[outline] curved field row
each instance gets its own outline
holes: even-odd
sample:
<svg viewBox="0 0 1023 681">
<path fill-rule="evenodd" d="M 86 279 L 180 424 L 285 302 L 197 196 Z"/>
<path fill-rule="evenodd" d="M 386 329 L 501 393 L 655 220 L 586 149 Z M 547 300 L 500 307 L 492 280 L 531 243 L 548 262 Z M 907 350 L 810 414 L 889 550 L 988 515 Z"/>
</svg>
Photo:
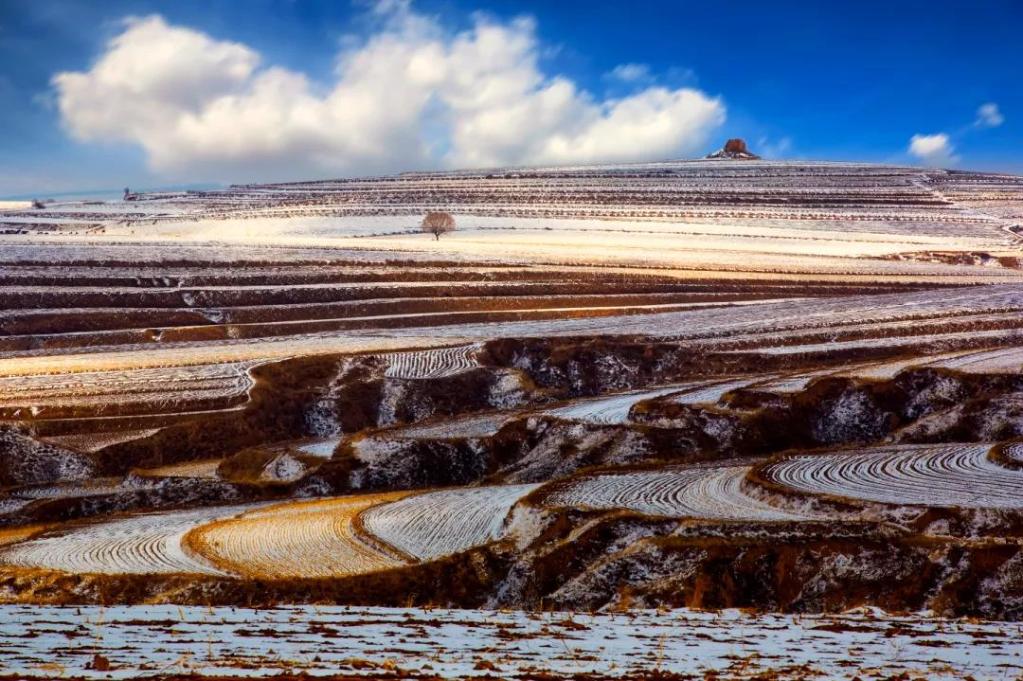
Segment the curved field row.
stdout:
<svg viewBox="0 0 1023 681">
<path fill-rule="evenodd" d="M 1010 347 L 973 353 L 941 360 L 928 362 L 929 366 L 951 369 L 968 373 L 993 374 L 1016 374 L 1023 373 L 1023 347 Z"/>
<path fill-rule="evenodd" d="M 477 343 L 462 346 L 406 352 L 390 353 L 380 356 L 388 363 L 384 374 L 387 378 L 410 379 L 422 379 L 439 378 L 454 375 L 478 367 L 476 356 L 481 346 Z"/>
<path fill-rule="evenodd" d="M 688 405 L 705 404 L 717 404 L 728 392 L 749 386 L 762 378 L 745 377 L 731 380 L 716 382 L 679 394 L 668 399 L 668 401 L 678 404 Z"/>
<path fill-rule="evenodd" d="M 833 368 L 828 368 L 823 370 L 793 374 L 756 383 L 750 386 L 752 390 L 776 394 L 791 393 L 797 393 L 802 391 L 813 381 L 819 378 L 833 375 L 837 370 Z"/>
<path fill-rule="evenodd" d="M 903 371 L 915 368 L 935 365 L 940 362 L 957 358 L 973 353 L 969 351 L 955 351 L 947 353 L 922 355 L 906 359 L 893 360 L 863 365 L 856 367 L 843 369 L 835 373 L 836 376 L 881 380 L 891 380 Z"/>
<path fill-rule="evenodd" d="M 632 407 L 639 402 L 689 390 L 697 384 L 689 383 L 641 391 L 631 392 L 575 401 L 564 406 L 546 411 L 547 415 L 562 419 L 609 425 L 626 423 L 629 419 Z"/>
<path fill-rule="evenodd" d="M 14 374 L 0 377 L 0 393 L 39 397 L 66 394 L 92 395 L 97 394 L 118 394 L 139 386 L 165 385 L 169 387 L 179 383 L 192 384 L 207 381 L 250 381 L 248 373 L 255 363 L 240 363 L 200 364 L 196 365 L 136 368 L 121 368 L 97 371 L 85 371 L 74 373 L 43 373 L 31 375 Z"/>
<path fill-rule="evenodd" d="M 34 398 L 26 399 L 16 394 L 7 399 L 0 399 L 0 408 L 4 413 L 22 415 L 26 412 L 34 416 L 45 415 L 51 418 L 58 415 L 156 413 L 177 410 L 213 409 L 234 405 L 248 393 L 248 387 L 237 383 L 229 383 L 210 387 L 196 387 L 168 390 L 140 390 L 136 392 L 114 393 L 102 395 L 76 395 L 70 394 L 42 399 Z"/>
<path fill-rule="evenodd" d="M 831 495 L 888 504 L 938 506 L 956 506 L 976 508 L 1023 508 L 1023 471 L 1011 470 L 994 463 L 988 456 L 990 444 L 954 444 L 950 445 L 910 445 L 867 449 L 845 453 L 797 456 L 765 465 L 760 471 L 766 479 L 802 492 Z"/>
<path fill-rule="evenodd" d="M 537 488 L 537 484 L 524 484 L 444 490 L 419 494 L 386 504 L 374 506 L 362 513 L 362 521 L 366 530 L 390 545 L 420 560 L 429 560 L 456 553 L 497 540 L 503 535 L 505 519 L 517 501 Z"/>
<path fill-rule="evenodd" d="M 32 374 L 138 368 L 173 365 L 191 365 L 266 360 L 303 354 L 357 352 L 376 353 L 461 344 L 498 337 L 512 338 L 587 335 L 647 335 L 668 339 L 726 339 L 734 333 L 771 333 L 789 328 L 821 329 L 849 323 L 879 323 L 893 319 L 937 318 L 952 315 L 973 314 L 985 310 L 1023 310 L 1023 296 L 1019 286 L 1003 285 L 990 287 L 948 290 L 765 302 L 744 306 L 604 317 L 571 318 L 426 327 L 402 327 L 358 334 L 337 333 L 288 336 L 269 339 L 241 339 L 205 343 L 153 345 L 127 345 L 95 352 L 35 356 L 24 354 L 0 358 L 0 374 L 10 376 Z M 955 334 L 911 338 L 913 343 L 929 340 L 954 340 Z M 986 330 L 968 334 L 969 338 L 1006 332 Z M 895 339 L 873 343 L 888 346 Z M 826 351 L 834 348 L 831 344 L 824 344 Z"/>
<path fill-rule="evenodd" d="M 386 569 L 403 565 L 405 561 L 393 555 L 364 536 L 356 524 L 357 515 L 372 506 L 400 499 L 409 492 L 394 492 L 279 504 L 200 526 L 189 532 L 185 540 L 186 546 L 224 571 L 250 578 L 307 578 L 344 576 Z"/>
<path fill-rule="evenodd" d="M 56 535 L 41 537 L 8 547 L 0 552 L 0 563 L 25 567 L 58 570 L 71 573 L 143 574 L 189 573 L 225 575 L 223 571 L 195 556 L 183 547 L 182 538 L 192 529 L 205 523 L 236 515 L 254 507 L 248 506 L 217 507 L 137 516 L 101 523 L 76 527 Z"/>
<path fill-rule="evenodd" d="M 138 476 L 156 478 L 166 477 L 181 478 L 195 478 L 214 479 L 218 478 L 218 468 L 223 459 L 206 459 L 195 461 L 191 461 L 146 469 L 137 469 L 133 472 Z"/>
<path fill-rule="evenodd" d="M 81 497 L 107 495 L 125 491 L 125 487 L 121 486 L 122 478 L 103 477 L 73 482 L 21 487 L 11 490 L 10 494 L 14 497 L 33 500 L 42 499 L 72 498 Z"/>
<path fill-rule="evenodd" d="M 517 415 L 513 412 L 501 411 L 446 419 L 437 423 L 396 428 L 386 432 L 386 436 L 407 439 L 465 439 L 490 437 L 495 434 L 509 421 Z"/>
<path fill-rule="evenodd" d="M 91 433 L 78 433 L 70 435 L 51 436 L 40 439 L 46 442 L 85 453 L 96 452 L 106 447 L 149 437 L 159 432 L 160 428 L 150 428 L 142 429 L 115 431 L 107 431 Z"/>
<path fill-rule="evenodd" d="M 108 415 L 138 415 L 228 408 L 245 399 L 254 382 L 250 374 L 251 362 L 191 367 L 169 367 L 156 369 L 92 371 L 76 374 L 41 374 L 26 376 L 9 376 L 0 378 L 0 410 L 6 418 L 60 418 Z M 98 446 L 93 443 L 84 443 L 88 446 Z"/>
<path fill-rule="evenodd" d="M 805 519 L 811 517 L 772 506 L 746 494 L 741 487 L 751 466 L 725 466 L 717 467 L 675 469 L 590 476 L 570 483 L 547 496 L 543 503 L 550 505 L 604 509 L 627 509 L 653 515 L 720 520 L 780 521 Z"/>
<path fill-rule="evenodd" d="M 858 350 L 885 349 L 903 348 L 937 343 L 974 342 L 980 339 L 987 339 L 991 342 L 1020 342 L 1023 338 L 1023 329 L 1012 327 L 944 333 L 887 337 L 876 337 L 845 341 L 834 341 L 796 345 L 754 348 L 745 350 L 729 350 L 724 352 L 731 354 L 756 354 L 780 356 Z M 1018 371 L 1020 366 L 1018 360 L 1014 360 L 1011 366 Z M 1018 316 L 1013 323 L 1018 323 Z"/>
<path fill-rule="evenodd" d="M 943 366 L 945 362 L 953 362 L 979 354 L 974 351 L 965 351 L 961 350 L 937 355 L 920 355 L 909 358 L 862 364 L 851 366 L 828 367 L 820 370 L 795 374 L 756 384 L 754 388 L 759 391 L 778 393 L 793 393 L 802 391 L 814 380 L 825 377 L 837 377 L 878 380 L 891 380 L 903 371 L 913 368 Z"/>
</svg>

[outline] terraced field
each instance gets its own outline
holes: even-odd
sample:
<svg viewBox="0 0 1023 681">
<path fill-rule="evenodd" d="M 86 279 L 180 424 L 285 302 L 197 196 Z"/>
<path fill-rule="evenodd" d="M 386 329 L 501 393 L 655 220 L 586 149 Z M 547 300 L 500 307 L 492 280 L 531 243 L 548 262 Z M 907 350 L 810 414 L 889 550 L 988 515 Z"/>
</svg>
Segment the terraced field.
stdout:
<svg viewBox="0 0 1023 681">
<path fill-rule="evenodd" d="M 388 378 L 411 379 L 425 379 L 447 377 L 466 371 L 478 366 L 475 357 L 480 348 L 478 344 L 449 348 L 440 348 L 432 350 L 385 354 L 381 357 L 388 364 L 384 374 Z"/>
<path fill-rule="evenodd" d="M 65 531 L 57 531 L 6 548 L 0 554 L 0 562 L 9 565 L 57 570 L 73 573 L 139 574 L 190 573 L 220 575 L 225 574 L 213 564 L 197 557 L 182 545 L 182 539 L 192 528 L 219 518 L 229 517 L 245 511 L 246 507 L 234 506 L 196 509 L 171 513 L 144 515 L 106 522 Z"/>
<path fill-rule="evenodd" d="M 928 366 L 932 366 L 970 373 L 991 374 L 1018 374 L 1023 372 L 1023 348 L 1011 347 L 966 354 L 948 358 L 943 358 L 928 362 Z"/>
<path fill-rule="evenodd" d="M 153 468 L 135 470 L 136 474 L 143 477 L 156 478 L 205 478 L 214 479 L 218 477 L 217 470 L 222 460 L 218 459 L 192 461 Z"/>
<path fill-rule="evenodd" d="M 420 560 L 429 560 L 480 546 L 500 538 L 509 512 L 517 501 L 538 487 L 538 485 L 509 485 L 436 491 L 406 497 L 400 500 L 371 507 L 364 512 L 361 520 L 366 530 L 385 542 Z"/>
<path fill-rule="evenodd" d="M 516 415 L 514 413 L 504 412 L 499 412 L 461 417 L 453 419 L 445 419 L 437 423 L 395 428 L 387 433 L 387 437 L 434 439 L 457 438 L 481 438 L 493 435 L 508 421 Z"/>
<path fill-rule="evenodd" d="M 767 480 L 801 491 L 897 505 L 956 506 L 975 508 L 1010 509 L 1023 508 L 1023 471 L 1007 469 L 989 458 L 990 445 L 980 444 L 925 445 L 876 448 L 821 456 L 801 455 L 766 465 L 761 472 Z"/>
<path fill-rule="evenodd" d="M 357 528 L 356 519 L 360 513 L 374 505 L 399 500 L 408 493 L 396 493 L 288 503 L 248 512 L 236 517 L 197 527 L 188 534 L 184 544 L 211 563 L 228 572 L 254 578 L 334 577 L 385 569 L 402 565 L 404 561 L 371 539 Z"/>
<path fill-rule="evenodd" d="M 743 492 L 743 482 L 751 466 L 722 466 L 596 475 L 569 484 L 546 497 L 545 503 L 562 506 L 607 509 L 628 509 L 651 515 L 705 519 L 766 521 L 807 519 L 809 516 L 773 506 Z"/>
<path fill-rule="evenodd" d="M 628 421 L 632 407 L 641 401 L 678 393 L 693 391 L 693 384 L 681 384 L 649 390 L 633 392 L 580 401 L 548 411 L 548 415 L 563 419 L 583 421 L 601 424 L 622 424 Z"/>
<path fill-rule="evenodd" d="M 406 174 L 396 177 L 237 186 L 218 191 L 142 195 L 119 203 L 0 207 L 0 600 L 274 603 L 316 600 L 510 607 L 762 607 L 812 613 L 867 605 L 1023 620 L 1023 488 L 1017 446 L 1023 430 L 1023 240 L 1018 229 L 1023 179 L 862 163 L 697 162 Z M 416 228 L 425 210 L 451 211 L 458 229 L 436 240 Z M 293 579 L 316 579 L 316 591 L 297 591 Z"/>
</svg>

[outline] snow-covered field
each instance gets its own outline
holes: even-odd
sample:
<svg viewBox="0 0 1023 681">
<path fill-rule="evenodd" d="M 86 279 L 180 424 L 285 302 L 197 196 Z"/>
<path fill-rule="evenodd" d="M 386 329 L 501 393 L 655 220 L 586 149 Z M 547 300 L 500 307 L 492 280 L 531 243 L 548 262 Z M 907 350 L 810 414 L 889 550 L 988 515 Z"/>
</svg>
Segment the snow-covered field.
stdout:
<svg viewBox="0 0 1023 681">
<path fill-rule="evenodd" d="M 433 439 L 458 438 L 484 438 L 494 434 L 509 420 L 515 416 L 515 412 L 498 412 L 447 419 L 437 423 L 395 428 L 387 432 L 386 437 Z M 360 449 L 367 444 L 363 441 L 355 446 Z"/>
<path fill-rule="evenodd" d="M 239 516 L 200 526 L 190 532 L 183 542 L 188 548 L 229 573 L 255 578 L 321 577 L 340 576 L 374 571 L 402 565 L 404 561 L 384 551 L 358 529 L 354 522 L 360 513 L 374 505 L 394 501 L 405 496 L 407 492 L 397 492 L 322 500 L 290 502 L 250 511 Z"/>
<path fill-rule="evenodd" d="M 928 366 L 944 368 L 969 373 L 998 374 L 1018 374 L 1023 373 L 1023 348 L 1011 347 L 961 355 L 948 358 L 940 358 L 927 362 Z"/>
<path fill-rule="evenodd" d="M 412 495 L 396 501 L 368 508 L 362 515 L 362 521 L 366 530 L 385 542 L 420 560 L 428 560 L 455 553 L 496 540 L 502 536 L 506 519 L 511 509 L 519 499 L 536 489 L 539 485 L 507 485 L 445 490 Z"/>
<path fill-rule="evenodd" d="M 675 393 L 693 391 L 693 384 L 681 384 L 648 390 L 611 395 L 603 397 L 576 401 L 566 406 L 554 408 L 546 412 L 549 416 L 567 420 L 574 420 L 602 424 L 622 424 L 628 420 L 632 407 L 639 402 Z"/>
<path fill-rule="evenodd" d="M 5 598 L 36 597 L 52 585 L 20 580 L 34 568 L 89 575 L 94 600 L 113 575 L 151 574 L 152 600 L 173 599 L 159 587 L 183 573 L 217 578 L 226 603 L 235 587 L 305 578 L 399 579 L 469 562 L 502 597 L 536 590 L 538 600 L 562 590 L 550 570 L 612 603 L 626 602 L 615 550 L 617 525 L 700 528 L 713 543 L 739 525 L 771 551 L 776 532 L 795 559 L 810 564 L 799 534 L 849 519 L 820 500 L 826 495 L 896 506 L 906 516 L 936 506 L 994 510 L 990 524 L 1023 508 L 1019 448 L 1023 357 L 1023 239 L 1015 230 L 1023 179 L 864 164 L 665 162 L 622 166 L 447 172 L 153 195 L 122 202 L 0 206 L 0 525 L 0 570 Z M 378 612 L 381 623 L 352 624 L 345 655 L 374 660 L 345 667 L 306 625 L 316 610 L 249 612 L 256 627 L 217 610 L 199 634 L 187 629 L 145 649 L 159 671 L 194 651 L 195 635 L 216 637 L 216 661 L 237 647 L 247 673 L 270 674 L 295 657 L 291 670 L 381 672 L 392 658 L 451 677 L 474 676 L 479 653 L 509 675 L 530 673 L 530 660 L 597 676 L 627 672 L 635 664 L 700 675 L 710 667 L 750 678 L 762 666 L 817 665 L 823 678 L 908 671 L 931 679 L 963 661 L 961 626 L 855 615 L 847 631 L 782 618 L 642 612 L 634 629 L 600 615 L 580 630 L 526 615 L 494 614 L 494 627 L 479 613 L 444 612 L 432 647 L 395 612 Z M 1002 529 L 1007 562 L 976 576 L 995 594 L 949 606 L 1020 608 L 1010 548 L 1021 544 L 1015 524 Z M 451 211 L 459 228 L 437 240 L 416 228 L 425 208 Z M 417 583 L 416 602 L 459 603 L 438 584 Z M 842 560 L 868 576 L 877 566 L 851 548 L 828 546 Z M 577 540 L 606 553 L 560 566 Z M 977 653 L 977 679 L 1003 660 L 995 647 Z M 692 603 L 678 572 L 656 591 Z M 884 444 L 916 437 L 970 442 L 916 446 Z M 949 643 L 922 644 L 911 632 L 926 625 Z M 854 529 L 878 540 L 870 506 Z M 892 539 L 900 569 L 921 557 Z M 834 577 L 809 570 L 797 593 Z M 723 570 L 743 568 L 715 544 Z M 445 661 L 448 649 L 471 651 L 472 660 Z M 508 549 L 509 515 L 515 517 L 515 556 Z M 835 608 L 824 598 L 791 608 Z M 728 604 L 753 596 L 713 592 Z M 117 648 L 114 673 L 132 662 Z M 478 546 L 474 554 L 423 565 Z M 334 619 L 361 612 L 324 610 Z"/>
<path fill-rule="evenodd" d="M 797 455 L 764 467 L 763 472 L 769 480 L 812 494 L 825 494 L 899 505 L 958 506 L 976 508 L 1009 509 L 1023 508 L 1023 471 L 1008 469 L 990 460 L 990 444 L 942 444 L 938 445 L 905 445 L 875 448 L 821 455 Z"/>
<path fill-rule="evenodd" d="M 183 546 L 182 539 L 192 529 L 208 522 L 242 513 L 246 506 L 208 508 L 137 516 L 51 533 L 4 549 L 0 554 L 0 563 L 29 567 L 38 567 L 75 573 L 147 574 L 179 572 L 220 575 L 226 574 L 213 564 L 198 557 Z"/>
<path fill-rule="evenodd" d="M 479 350 L 479 344 L 435 349 L 431 350 L 384 354 L 380 356 L 387 364 L 384 375 L 389 378 L 410 379 L 425 379 L 451 376 L 473 368 L 477 365 L 476 354 Z"/>
<path fill-rule="evenodd" d="M 1000 681 L 1018 677 L 1023 671 L 1017 648 L 1019 628 L 1015 623 L 941 619 L 924 614 L 894 616 L 872 610 L 832 616 L 751 614 L 738 611 L 648 610 L 609 614 L 534 613 L 476 610 L 358 608 L 311 606 L 264 609 L 150 606 L 69 608 L 4 606 L 0 612 L 0 643 L 4 651 L 0 673 L 32 678 L 132 679 L 162 673 L 225 677 L 273 677 L 282 673 L 377 678 L 537 678 L 639 678 L 657 672 L 697 678 L 741 679 L 764 678 L 805 679 L 924 678 L 938 680 Z M 91 668 L 97 653 L 109 662 L 109 671 Z"/>
<path fill-rule="evenodd" d="M 662 470 L 596 475 L 568 484 L 547 496 L 545 503 L 552 505 L 606 509 L 620 508 L 638 511 L 645 514 L 704 519 L 769 521 L 806 519 L 810 516 L 773 506 L 743 492 L 743 481 L 751 466 L 723 466 L 717 467 L 668 468 Z"/>
</svg>

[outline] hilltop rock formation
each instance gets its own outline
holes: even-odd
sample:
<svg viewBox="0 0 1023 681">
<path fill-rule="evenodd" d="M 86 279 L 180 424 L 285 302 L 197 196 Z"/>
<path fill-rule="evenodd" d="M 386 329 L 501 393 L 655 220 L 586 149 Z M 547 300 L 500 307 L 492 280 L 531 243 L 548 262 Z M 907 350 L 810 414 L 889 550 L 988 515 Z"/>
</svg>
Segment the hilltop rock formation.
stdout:
<svg viewBox="0 0 1023 681">
<path fill-rule="evenodd" d="M 722 149 L 706 156 L 705 159 L 723 159 L 746 160 L 757 160 L 761 158 L 748 150 L 746 143 L 742 138 L 733 138 L 726 141 Z"/>
</svg>

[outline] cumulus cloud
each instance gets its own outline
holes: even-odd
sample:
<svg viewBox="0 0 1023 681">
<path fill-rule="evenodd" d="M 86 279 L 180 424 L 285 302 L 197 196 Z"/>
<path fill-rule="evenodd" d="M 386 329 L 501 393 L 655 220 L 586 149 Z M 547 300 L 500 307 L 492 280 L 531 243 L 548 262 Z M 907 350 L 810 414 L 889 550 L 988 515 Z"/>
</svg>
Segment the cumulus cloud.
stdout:
<svg viewBox="0 0 1023 681">
<path fill-rule="evenodd" d="M 653 79 L 649 68 L 646 64 L 634 63 L 617 64 L 617 66 L 605 75 L 609 78 L 626 83 L 639 83 L 648 82 Z"/>
<path fill-rule="evenodd" d="M 456 34 L 399 1 L 376 5 L 377 31 L 340 52 L 334 82 L 314 83 L 303 73 L 267 64 L 253 48 L 168 23 L 159 15 L 128 20 L 88 71 L 59 73 L 52 79 L 65 128 L 79 141 L 126 141 L 143 147 L 151 169 L 166 175 L 236 179 L 299 177 L 326 173 L 363 174 L 417 168 L 643 160 L 691 154 L 705 147 L 709 133 L 726 119 L 723 101 L 694 88 L 648 87 L 621 99 L 598 99 L 565 77 L 547 75 L 540 69 L 541 50 L 533 20 L 522 17 L 505 23 L 477 15 L 471 28 Z"/>
<path fill-rule="evenodd" d="M 915 134 L 911 139 L 908 150 L 909 154 L 915 157 L 928 167 L 949 167 L 957 163 L 958 158 L 954 153 L 954 148 L 947 134 L 943 133 L 928 135 Z"/>
<path fill-rule="evenodd" d="M 1000 111 L 996 103 L 991 102 L 981 105 L 978 109 L 974 125 L 978 127 L 992 128 L 1000 126 L 1004 121 L 1004 117 Z"/>
</svg>

